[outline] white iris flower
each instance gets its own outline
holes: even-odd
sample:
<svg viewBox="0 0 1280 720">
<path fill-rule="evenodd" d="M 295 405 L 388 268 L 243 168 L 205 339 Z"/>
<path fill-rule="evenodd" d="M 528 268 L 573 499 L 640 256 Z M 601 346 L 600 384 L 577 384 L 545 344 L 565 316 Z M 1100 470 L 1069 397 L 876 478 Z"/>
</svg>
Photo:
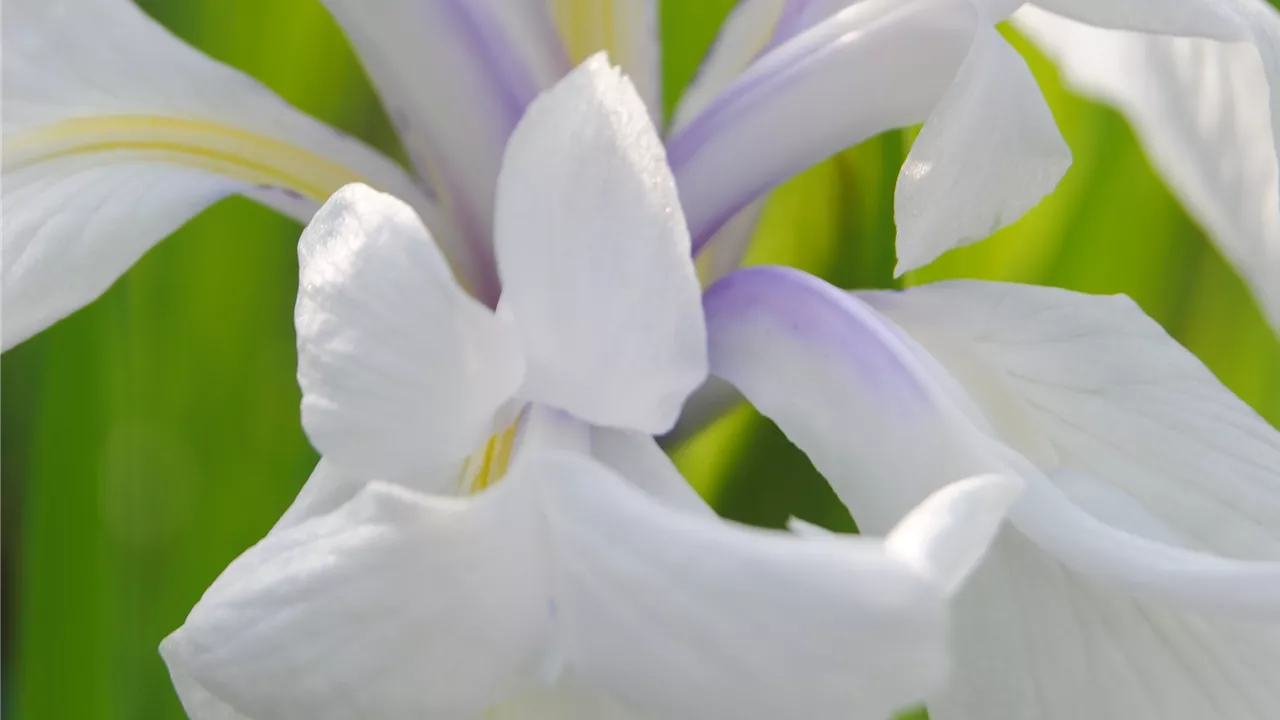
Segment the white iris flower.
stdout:
<svg viewBox="0 0 1280 720">
<path fill-rule="evenodd" d="M 878 720 L 942 688 L 947 672 L 946 601 L 985 550 L 1019 484 L 990 474 L 951 485 L 915 508 L 885 539 L 757 530 L 720 521 L 687 485 L 650 436 L 670 429 L 687 395 L 706 379 L 707 341 L 688 232 L 659 137 L 631 83 L 597 55 L 531 104 L 508 144 L 496 190 L 495 246 L 503 292 L 496 314 L 465 293 L 411 207 L 361 185 L 343 188 L 317 214 L 300 242 L 301 280 L 296 313 L 304 425 L 324 459 L 289 513 L 268 537 L 229 566 L 162 649 L 185 707 L 194 719 L 504 717 L 852 717 Z"/>
<path fill-rule="evenodd" d="M 1276 318 L 1280 236 L 1274 102 L 1276 12 L 1260 0 L 974 1 L 746 2 L 734 13 L 665 135 L 666 160 L 633 95 L 597 63 L 559 91 L 582 103 L 568 110 L 549 97 L 521 132 L 545 136 L 507 141 L 531 101 L 592 52 L 606 47 L 635 79 L 650 117 L 659 105 L 653 1 L 327 0 L 373 78 L 413 161 L 416 175 L 294 110 L 256 83 L 184 46 L 125 0 L 4 0 L 3 343 L 7 348 L 96 297 L 154 243 L 219 197 L 244 193 L 305 221 L 339 186 L 362 180 L 406 202 L 353 188 L 340 194 L 306 234 L 298 321 L 306 429 L 326 458 L 278 529 L 227 571 L 165 648 L 181 693 L 196 718 L 469 715 L 507 699 L 525 711 L 713 716 L 820 715 L 829 708 L 880 714 L 927 693 L 933 720 L 1013 720 L 1027 717 L 1276 718 L 1280 705 L 1280 436 L 1129 302 L 1041 288 L 966 282 L 854 297 L 802 274 L 770 267 L 728 274 L 707 292 L 699 315 L 689 249 L 712 279 L 735 266 L 761 193 L 828 154 L 885 129 L 924 122 L 896 188 L 900 271 L 1012 222 L 1055 186 L 1071 159 L 1026 65 L 992 27 L 1007 15 L 1062 64 L 1068 80 L 1121 108 L 1176 191 Z M 711 373 L 737 388 L 804 449 L 876 541 L 780 536 L 728 526 L 709 515 L 648 437 L 667 428 L 704 372 L 704 332 Z M 988 473 L 1022 477 L 1028 488 L 973 583 L 958 596 L 957 675 L 945 690 L 938 669 L 940 601 L 978 557 L 1009 487 L 984 479 L 930 495 L 955 479 Z M 570 142 L 549 124 L 584 133 Z M 481 490 L 473 499 L 426 497 Z"/>
</svg>

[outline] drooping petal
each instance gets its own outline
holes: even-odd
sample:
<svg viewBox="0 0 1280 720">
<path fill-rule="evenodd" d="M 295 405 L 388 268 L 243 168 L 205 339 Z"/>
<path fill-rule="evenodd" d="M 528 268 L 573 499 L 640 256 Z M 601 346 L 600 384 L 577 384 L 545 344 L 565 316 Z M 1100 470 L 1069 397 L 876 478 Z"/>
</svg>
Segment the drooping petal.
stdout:
<svg viewBox="0 0 1280 720">
<path fill-rule="evenodd" d="M 363 144 L 297 111 L 256 81 L 207 57 L 177 39 L 128 0 L 6 0 L 3 36 L 3 348 L 8 348 L 97 297 L 149 248 L 214 201 L 236 192 L 252 197 L 304 222 L 331 193 L 348 182 L 363 181 L 404 198 L 425 215 L 433 213 L 432 202 L 400 167 Z"/>
<path fill-rule="evenodd" d="M 943 584 L 873 539 L 853 536 L 802 537 L 745 527 L 668 508 L 599 465 L 577 456 L 559 455 L 541 464 L 549 526 L 557 549 L 560 595 L 557 605 L 566 664 L 585 678 L 658 717 L 828 717 L 883 718 L 917 700 L 921 692 L 943 683 L 946 671 Z M 966 522 L 986 529 L 986 537 L 973 538 L 981 549 L 994 533 L 1001 515 L 968 516 Z M 961 491 L 1011 499 L 1006 485 L 975 483 Z"/>
<path fill-rule="evenodd" d="M 805 451 L 865 529 L 881 533 L 927 493 L 956 478 L 988 473 L 1013 474 L 1025 480 L 1028 488 L 1010 514 L 1015 526 L 1068 567 L 1126 593 L 1200 612 L 1219 612 L 1270 618 L 1280 614 L 1280 565 L 1270 556 L 1174 544 L 1136 534 L 1086 511 L 1056 483 L 1052 470 L 1061 464 L 1057 447 L 1033 416 L 1027 416 L 1018 397 L 1000 391 L 1000 373 L 963 355 L 926 350 L 914 327 L 911 335 L 868 305 L 798 271 L 764 267 L 735 272 L 707 291 L 706 303 L 713 374 L 728 380 Z M 882 309 L 890 303 L 906 306 L 921 290 L 865 296 Z M 1198 461 L 1204 473 L 1235 470 L 1225 457 L 1208 454 Z M 1067 369 L 1085 379 L 1109 367 L 1077 358 Z M 1061 362 L 1060 349 L 1050 344 L 1046 363 Z M 1265 472 L 1256 487 L 1270 488 Z M 1163 359 L 1149 360 L 1157 370 Z"/>
<path fill-rule="evenodd" d="M 803 272 L 787 268 L 761 266 L 740 270 L 718 281 L 704 296 L 712 374 L 734 385 L 761 413 L 773 420 L 807 455 L 850 509 L 863 532 L 881 536 L 931 492 L 950 481 L 1004 469 L 968 449 L 982 419 L 972 402 L 965 413 L 963 391 L 944 386 L 951 378 L 923 353 L 915 352 L 910 339 L 863 302 Z"/>
<path fill-rule="evenodd" d="M 299 241 L 300 287 L 296 311 L 303 425 L 317 450 L 347 470 L 378 479 L 461 461 L 493 431 L 497 409 L 510 399 L 522 380 L 523 362 L 514 332 L 457 284 L 431 236 L 410 207 L 392 197 L 358 184 L 341 189 L 318 213 Z"/>
<path fill-rule="evenodd" d="M 921 122 L 939 101 L 966 55 L 977 27 L 977 12 L 967 0 L 924 0 L 907 4 L 892 0 L 864 0 L 822 21 L 763 56 L 669 139 L 668 150 L 696 250 L 726 221 L 761 194 L 828 155 L 882 131 Z"/>
<path fill-rule="evenodd" d="M 520 333 L 529 366 L 524 396 L 563 409 L 594 424 L 661 433 L 673 426 L 684 399 L 706 376 L 705 332 L 698 306 L 700 291 L 689 252 L 688 232 L 659 138 L 630 82 L 598 54 L 533 103 L 510 140 L 498 186 L 495 242 L 504 291 L 499 314 L 508 315 Z"/>
<path fill-rule="evenodd" d="M 952 85 L 926 121 L 904 163 L 895 191 L 895 217 L 898 230 L 896 275 L 923 266 L 949 249 L 981 240 L 1019 218 L 1053 190 L 1070 165 L 1072 156 L 1026 63 L 999 33 L 990 28 L 981 30 Z"/>
<path fill-rule="evenodd" d="M 632 81 L 645 104 L 655 125 L 661 125 L 662 119 L 661 62 L 658 29 L 658 0 L 544 0 L 550 4 L 557 29 L 570 61 L 575 66 L 601 50 L 606 51 L 611 61 L 617 64 Z"/>
<path fill-rule="evenodd" d="M 1280 433 L 1225 388 L 1197 358 L 1180 346 L 1127 298 L 1091 296 L 1057 289 L 993 283 L 961 282 L 927 286 L 896 294 L 867 294 L 867 299 L 907 331 L 958 378 L 1006 443 L 1041 467 L 1065 497 L 1106 523 L 1158 543 L 1170 543 L 1169 534 L 1131 528 L 1170 527 L 1173 546 L 1243 560 L 1280 561 Z M 1039 539 L 1059 515 L 1047 503 L 1024 531 Z M 1249 593 L 1259 600 L 1279 597 L 1280 588 L 1254 587 Z M 1186 595 L 1191 602 L 1209 605 L 1215 588 L 1207 588 L 1204 597 Z M 1243 606 L 1248 598 L 1221 598 L 1228 607 Z M 1224 595 L 1230 586 L 1225 578 L 1215 581 Z M 1094 506 L 1110 508 L 1114 518 L 1093 510 Z M 1147 564 L 1165 570 L 1154 553 Z"/>
<path fill-rule="evenodd" d="M 416 167 L 442 189 L 465 234 L 468 266 L 480 280 L 474 290 L 483 301 L 495 303 L 498 291 L 491 247 L 494 189 L 506 140 L 530 101 L 569 69 L 546 7 L 541 2 L 497 0 L 323 0 L 346 33 L 380 95 Z"/>
<path fill-rule="evenodd" d="M 1003 533 L 952 606 L 954 675 L 948 687 L 927 701 L 929 716 L 937 720 L 1020 720 L 1024 718 L 1167 718 L 1171 720 L 1199 720 L 1203 718 L 1271 718 L 1280 713 L 1280 696 L 1272 679 L 1280 672 L 1280 627 L 1177 612 L 1157 603 L 1139 602 L 1070 571 L 1016 532 Z"/>
<path fill-rule="evenodd" d="M 1280 125 L 1280 14 L 1267 3 L 1250 0 L 1238 3 L 1212 3 L 1214 7 L 1231 8 L 1249 32 L 1248 41 L 1227 43 L 1196 38 L 1172 37 L 1093 27 L 1033 8 L 1025 8 L 1014 15 L 1018 26 L 1058 64 L 1071 87 L 1117 108 L 1132 125 L 1151 162 L 1253 292 L 1267 319 L 1280 332 L 1280 168 L 1276 160 Z"/>
<path fill-rule="evenodd" d="M 468 718 L 528 684 L 543 664 L 551 633 L 545 535 L 532 484 L 507 483 L 474 500 L 434 499 L 375 482 L 340 510 L 270 535 L 234 562 L 207 591 L 181 628 L 164 641 L 161 651 L 195 720 L 211 720 L 209 698 L 249 718 L 292 717 Z"/>
<path fill-rule="evenodd" d="M 865 529 L 888 525 L 907 494 L 920 491 L 940 469 L 1003 465 L 1022 474 L 1028 490 L 1010 511 L 1011 525 L 957 601 L 957 678 L 929 703 L 931 717 L 968 720 L 1049 717 L 1270 717 L 1278 709 L 1270 685 L 1259 685 L 1280 658 L 1276 504 L 1277 433 L 1222 388 L 1198 362 L 1128 304 L 1049 289 L 967 283 L 864 296 L 894 322 L 858 303 L 847 305 L 834 290 L 791 271 L 756 269 L 732 274 L 706 294 L 713 373 L 725 375 L 810 455 Z M 1206 712 L 1210 706 L 1238 710 L 1244 704 L 1255 712 Z M 885 484 L 894 470 L 908 483 Z"/>
<path fill-rule="evenodd" d="M 1051 474 L 1059 489 L 1084 511 L 1118 529 L 1151 540 L 1227 556 L 1265 560 L 1280 560 L 1280 435 L 1221 385 L 1203 366 L 1125 299 L 1086 296 L 1053 289 L 974 283 L 922 287 L 903 294 L 870 296 L 870 300 L 906 329 L 959 377 L 1003 433 L 1028 456 L 1060 468 Z M 1014 718 L 1059 711 L 1067 716 L 1267 717 L 1280 711 L 1280 696 L 1266 679 L 1280 669 L 1280 625 L 1234 621 L 1182 612 L 1158 601 L 1136 599 L 1070 570 L 1023 538 L 1012 534 L 1000 542 L 957 606 L 958 681 L 930 705 L 931 716 L 942 718 Z M 1246 594 L 1206 574 L 1207 594 L 1219 593 L 1225 605 Z"/>
</svg>

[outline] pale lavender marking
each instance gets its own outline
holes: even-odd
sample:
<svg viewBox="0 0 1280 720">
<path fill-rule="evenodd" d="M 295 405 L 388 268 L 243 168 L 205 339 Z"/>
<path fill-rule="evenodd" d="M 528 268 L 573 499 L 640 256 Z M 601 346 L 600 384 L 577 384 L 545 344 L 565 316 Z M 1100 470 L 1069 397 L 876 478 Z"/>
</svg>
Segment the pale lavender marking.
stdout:
<svg viewBox="0 0 1280 720">
<path fill-rule="evenodd" d="M 501 122 L 508 136 L 541 89 L 528 68 L 518 55 L 499 24 L 494 21 L 490 7 L 474 0 L 450 0 L 439 3 L 444 22 L 456 29 L 469 57 L 459 61 L 473 63 L 490 80 L 489 84 L 498 103 Z M 501 290 L 490 240 L 477 228 L 484 224 L 475 217 L 477 210 L 465 202 L 466 195 L 458 191 L 449 179 L 452 174 L 444 158 L 437 158 L 444 183 L 450 185 L 459 203 L 455 218 L 472 254 L 472 289 L 477 298 L 491 307 L 495 306 Z"/>
<path fill-rule="evenodd" d="M 707 325 L 711 373 L 732 383 L 734 379 L 722 375 L 723 364 L 734 351 L 727 346 L 724 336 L 734 325 L 747 322 L 766 324 L 780 336 L 779 340 L 797 342 L 824 356 L 839 361 L 856 375 L 863 386 L 876 390 L 889 390 L 895 400 L 907 400 L 922 407 L 936 408 L 939 391 L 912 349 L 901 338 L 898 330 L 861 300 L 811 275 L 795 269 L 775 266 L 759 266 L 736 271 L 722 278 L 704 293 L 703 302 Z"/>
<path fill-rule="evenodd" d="M 541 90 L 527 67 L 518 56 L 498 23 L 494 21 L 486 4 L 472 0 L 452 0 L 440 4 L 460 33 L 465 45 L 472 49 L 473 60 L 492 81 L 492 86 L 504 109 L 503 117 L 508 130 L 512 129 L 522 116 L 527 106 Z"/>
<path fill-rule="evenodd" d="M 750 68 L 724 90 L 701 112 L 667 142 L 668 160 L 679 187 L 682 171 L 696 159 L 699 152 L 727 128 L 768 102 L 778 93 L 840 43 L 840 39 L 803 46 L 764 60 Z M 768 178 L 727 207 L 718 209 L 698 225 L 690 227 L 693 254 L 697 254 L 703 246 L 725 222 L 765 191 L 787 178 Z M 700 216 L 686 207 L 686 215 Z"/>
</svg>

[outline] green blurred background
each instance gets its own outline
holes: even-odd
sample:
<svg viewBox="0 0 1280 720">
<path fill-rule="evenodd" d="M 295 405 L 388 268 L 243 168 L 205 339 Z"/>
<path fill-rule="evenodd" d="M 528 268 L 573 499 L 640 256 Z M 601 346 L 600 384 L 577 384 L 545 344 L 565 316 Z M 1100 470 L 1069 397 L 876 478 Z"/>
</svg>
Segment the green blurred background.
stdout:
<svg viewBox="0 0 1280 720">
<path fill-rule="evenodd" d="M 213 207 L 149 254 L 100 300 L 4 356 L 2 364 L 3 586 L 3 716 L 16 720 L 183 717 L 155 648 L 230 560 L 262 536 L 294 497 L 317 458 L 300 430 L 292 322 L 298 225 L 249 202 L 234 198 Z M 1022 42 L 1076 160 L 1059 189 L 1017 225 L 906 278 L 909 285 L 949 277 L 972 277 L 1040 283 L 1099 293 L 1127 293 L 1269 420 L 1280 426 L 1280 347 L 1236 278 L 1149 167 L 1125 123 L 1115 113 L 1064 92 L 1052 68 Z M 198 48 L 259 78 L 298 107 L 395 154 L 395 137 L 346 41 L 316 0 L 145 0 L 144 8 Z M 798 265 L 847 287 L 892 287 L 892 188 L 912 132 L 884 134 L 813 168 L 772 195 L 748 261 Z M 722 513 L 750 523 L 778 526 L 791 514 L 840 530 L 854 523 L 799 452 L 769 423 L 743 407 L 674 452 L 682 468 Z M 668 1 L 661 5 L 667 108 L 691 76 L 732 1 Z"/>
</svg>

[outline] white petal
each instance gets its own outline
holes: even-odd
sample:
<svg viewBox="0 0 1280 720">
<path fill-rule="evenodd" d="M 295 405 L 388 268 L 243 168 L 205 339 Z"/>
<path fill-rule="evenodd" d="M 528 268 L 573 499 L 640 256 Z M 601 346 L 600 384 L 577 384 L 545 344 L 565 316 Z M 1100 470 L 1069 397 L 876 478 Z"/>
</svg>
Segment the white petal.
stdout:
<svg viewBox="0 0 1280 720">
<path fill-rule="evenodd" d="M 555 23 L 571 63 L 576 65 L 602 50 L 606 51 L 611 61 L 617 64 L 632 81 L 645 104 L 655 125 L 662 123 L 661 63 L 658 30 L 658 0 L 547 0 L 551 6 Z"/>
<path fill-rule="evenodd" d="M 906 330 L 959 379 L 1005 443 L 1039 466 L 1056 487 L 1034 482 L 1013 517 L 1016 526 L 1076 570 L 1103 579 L 1131 593 L 1189 607 L 1275 616 L 1280 609 L 1280 521 L 1280 433 L 1226 389 L 1198 359 L 1175 342 L 1127 298 L 1090 296 L 1051 288 L 976 282 L 929 285 L 901 293 L 864 296 Z M 1096 515 L 1086 501 L 1101 494 L 1114 517 Z M 1183 542 L 1169 544 L 1171 532 Z M 1081 494 L 1081 481 L 1093 487 Z"/>
<path fill-rule="evenodd" d="M 1021 217 L 1055 187 L 1070 165 L 1071 155 L 1025 61 L 993 28 L 979 31 L 971 51 L 950 89 L 925 123 L 903 165 L 895 191 L 895 217 L 898 229 L 896 275 L 925 265 L 949 249 L 981 240 Z"/>
<path fill-rule="evenodd" d="M 923 574 L 936 579 L 950 592 L 954 592 L 976 567 L 986 553 L 1008 509 L 1021 490 L 1021 483 L 1013 478 L 994 475 L 984 475 L 956 482 L 936 492 L 911 511 L 886 537 L 886 550 L 914 564 Z"/>
<path fill-rule="evenodd" d="M 1275 564 L 1247 566 L 1181 549 L 1194 546 L 1256 558 L 1275 557 L 1275 520 L 1253 521 L 1275 514 L 1276 433 L 1218 385 L 1202 366 L 1128 305 L 1049 289 L 969 283 L 865 296 L 913 333 L 908 339 L 884 317 L 818 292 L 823 286 L 789 271 L 754 269 L 733 274 L 707 292 L 712 371 L 725 374 L 806 451 L 846 501 L 862 528 L 888 525 L 897 506 L 886 501 L 941 480 L 949 467 L 1005 461 L 998 453 L 982 453 L 988 437 L 998 437 L 1049 467 L 1067 510 L 1046 500 L 1045 476 L 1030 468 L 1025 496 L 1009 515 L 1017 531 L 1005 531 L 956 601 L 956 678 L 928 703 L 931 717 L 947 720 L 1018 720 L 1029 717 L 1272 717 L 1278 709 L 1269 679 L 1280 659 Z M 921 395 L 935 381 L 939 390 L 952 372 L 981 407 L 966 441 L 959 422 L 939 423 L 948 394 Z M 1183 606 L 1270 616 L 1268 625 L 1184 612 Z M 1103 484 L 1063 473 L 1072 464 L 1096 471 Z M 947 532 L 919 534 L 939 539 L 934 548 L 947 552 Z M 1047 538 L 1072 566 L 1043 551 Z M 947 365 L 929 367 L 921 344 Z M 1184 372 L 1199 380 L 1167 384 Z M 991 396 L 1011 385 L 1023 391 Z M 965 565 L 965 553 L 948 556 Z"/>
<path fill-rule="evenodd" d="M 704 297 L 712 374 L 729 382 L 806 453 L 852 512 L 862 531 L 882 535 L 925 497 L 948 482 L 975 475 L 1003 471 L 1002 467 L 970 449 L 981 417 L 968 417 L 957 404 L 965 400 L 962 390 L 942 386 L 951 379 L 924 354 L 915 352 L 910 339 L 866 304 L 812 276 L 789 268 L 754 267 L 734 272 L 709 289 Z M 977 406 L 970 406 L 968 415 L 977 416 Z"/>
<path fill-rule="evenodd" d="M 269 536 L 233 563 L 203 596 L 182 627 L 163 642 L 162 653 L 173 671 L 192 678 L 204 691 L 247 717 L 379 718 L 466 718 L 524 686 L 543 664 L 551 626 L 544 535 L 531 484 L 506 482 L 477 501 L 433 499 L 377 482 L 339 511 Z"/>
<path fill-rule="evenodd" d="M 1072 88 L 1116 107 L 1128 119 L 1154 166 L 1249 286 L 1273 327 L 1280 333 L 1280 167 L 1277 162 L 1277 139 L 1280 135 L 1280 94 L 1275 91 L 1280 73 L 1280 14 L 1266 3 L 1250 0 L 1233 5 L 1251 34 L 1251 42 L 1225 43 L 1193 38 L 1179 38 L 1095 28 L 1028 7 L 1015 15 L 1018 24 L 1058 65 Z"/>
<path fill-rule="evenodd" d="M 673 426 L 684 398 L 706 377 L 705 333 L 698 305 L 700 292 L 690 254 L 688 233 L 659 138 L 631 84 L 597 54 L 532 104 L 510 140 L 498 186 L 496 235 L 499 269 L 503 284 L 502 313 L 509 313 L 522 338 L 529 365 L 525 396 L 564 409 L 591 423 L 661 433 Z"/>
<path fill-rule="evenodd" d="M 1188 529 L 1180 520 L 1195 518 L 1196 546 L 1244 557 L 1280 558 L 1280 434 L 1221 384 L 1204 365 L 1124 296 L 1093 296 L 1056 289 L 1000 283 L 952 282 L 924 286 L 899 293 L 867 293 L 862 296 L 911 334 L 956 376 L 1011 445 L 1042 466 L 1070 468 L 1106 480 L 1173 526 Z M 1035 435 L 1014 436 L 1012 427 L 1030 428 Z"/>
<path fill-rule="evenodd" d="M 881 542 L 859 537 L 805 538 L 744 527 L 667 508 L 596 463 L 563 454 L 542 463 L 549 526 L 553 534 L 561 594 L 557 603 L 566 662 L 587 680 L 658 717 L 823 717 L 884 718 L 942 683 L 946 673 L 942 588 L 887 551 Z"/>
<path fill-rule="evenodd" d="M 673 129 L 679 129 L 704 109 L 723 90 L 760 56 L 849 6 L 855 4 L 855 0 L 741 0 L 734 7 L 722 25 L 712 47 L 693 80 L 683 94 L 673 114 Z"/>
<path fill-rule="evenodd" d="M 816 162 L 881 131 L 922 122 L 942 96 L 965 57 L 978 26 L 976 11 L 968 0 L 924 0 L 908 3 L 891 0 L 869 0 L 856 4 L 806 30 L 760 58 L 669 139 L 668 150 L 695 248 L 701 247 L 720 226 L 763 193 Z"/>
<path fill-rule="evenodd" d="M 1280 692 L 1272 679 L 1280 675 L 1280 625 L 1247 623 L 1181 613 L 1107 590 L 1061 566 L 1017 533 L 1005 532 L 953 605 L 954 676 L 948 687 L 926 703 L 933 720 L 1021 720 L 1025 718 L 1160 718 L 1164 720 L 1201 720 L 1205 718 L 1271 718 L 1280 714 Z"/>
<path fill-rule="evenodd" d="M 98 296 L 149 248 L 209 204 L 229 194 L 244 193 L 305 222 L 330 193 L 348 182 L 363 181 L 401 196 L 424 213 L 431 213 L 431 202 L 400 167 L 359 142 L 299 112 L 254 80 L 214 61 L 180 41 L 127 0 L 6 0 L 3 39 L 3 262 L 4 348 L 12 346 Z"/>
<path fill-rule="evenodd" d="M 313 518 L 333 512 L 354 498 L 368 483 L 370 477 L 348 471 L 331 459 L 321 458 L 290 506 L 272 528 L 271 533 L 280 532 Z M 381 479 L 424 493 L 447 495 L 456 493 L 462 469 L 459 463 L 451 463 L 439 467 L 423 469 L 403 475 Z"/>
<path fill-rule="evenodd" d="M 1236 10 L 1239 3 L 1221 0 L 1033 0 L 1028 4 L 1096 27 L 1183 36 L 1231 40 L 1244 39 L 1247 31 Z M 1034 9 L 1018 15 L 1033 14 Z"/>
<path fill-rule="evenodd" d="M 591 455 L 637 487 L 670 506 L 708 517 L 714 517 L 715 513 L 685 479 L 666 454 L 651 436 L 634 431 L 594 427 L 591 431 Z"/>
<path fill-rule="evenodd" d="M 411 208 L 392 197 L 355 184 L 338 192 L 318 213 L 299 241 L 300 289 L 296 311 L 303 424 L 315 447 L 331 461 L 368 477 L 387 477 L 463 459 L 494 431 L 495 413 L 512 395 L 521 381 L 523 365 L 514 333 L 455 282 L 438 248 Z"/>
<path fill-rule="evenodd" d="M 312 518 L 327 514 L 343 506 L 357 495 L 367 483 L 365 477 L 347 471 L 331 460 L 321 458 L 296 498 L 272 529 L 273 534 L 295 526 Z"/>
<path fill-rule="evenodd" d="M 209 692 L 199 683 L 186 674 L 180 666 L 174 665 L 169 668 L 171 680 L 183 706 L 184 711 L 190 720 L 251 720 Z"/>
<path fill-rule="evenodd" d="M 936 317 L 949 317 L 930 304 L 905 319 L 897 308 L 923 307 L 914 298 L 935 297 L 922 288 L 895 294 L 865 295 L 911 330 L 911 336 L 866 305 L 801 272 L 774 268 L 754 268 L 731 274 L 707 292 L 706 304 L 713 373 L 731 382 L 809 456 L 866 531 L 882 532 L 928 493 L 957 478 L 987 473 L 1020 476 L 1027 488 L 1009 515 L 1017 528 L 1071 569 L 1104 582 L 1117 591 L 1196 611 L 1274 618 L 1280 615 L 1280 562 L 1258 562 L 1273 555 L 1171 545 L 1101 521 L 1064 493 L 1048 474 L 1063 463 L 1057 437 L 1045 435 L 1043 422 L 1028 413 L 1020 396 L 1000 391 L 1003 371 L 987 362 L 941 350 L 918 328 Z M 1123 379 L 1113 367 L 1140 367 L 1144 373 L 1163 372 L 1167 358 L 1136 355 L 1132 347 L 1112 362 L 1066 353 L 1056 342 L 1037 345 L 1046 367 L 1087 380 Z M 1008 290 L 1005 309 L 1026 312 L 1026 332 L 1063 332 L 1062 342 L 1078 336 L 1089 349 L 1089 324 L 1056 322 L 1043 303 L 1014 294 L 1034 289 L 994 285 Z M 1222 427 L 1206 420 L 1202 432 L 1217 433 L 1216 440 L 1246 443 L 1236 452 L 1255 453 L 1278 444 L 1277 433 L 1252 414 L 1252 429 L 1239 432 L 1239 418 Z M 1153 465 L 1143 471 L 1150 490 L 1179 507 L 1185 494 L 1163 491 L 1167 446 L 1187 443 L 1176 434 L 1133 440 L 1151 448 Z M 1216 480 L 1242 463 L 1223 452 L 1185 457 L 1179 471 Z M 1266 498 L 1274 493 L 1276 462 L 1271 459 L 1242 483 Z M 1075 424 L 1086 431 L 1115 434 L 1124 421 L 1100 417 L 1076 417 Z M 1185 424 L 1168 399 L 1158 399 L 1150 408 L 1175 415 L 1161 419 L 1167 427 Z M 971 324 L 975 337 L 999 336 L 987 317 Z M 1209 520 L 1224 529 L 1238 525 L 1231 509 Z M 1096 474 L 1109 483 L 1113 475 L 1143 473 L 1127 466 Z M 1183 509 L 1182 521 L 1195 524 L 1197 509 Z M 1218 386 L 1218 391 L 1238 408 L 1245 406 Z M 1275 532 L 1275 519 L 1267 519 L 1264 534 Z M 1271 513 L 1269 501 L 1253 513 Z M 1174 382 L 1169 393 L 1189 392 Z M 1162 334 L 1168 346 L 1190 358 Z M 1128 396 L 1115 401 L 1124 411 Z M 1024 351 L 1035 344 L 1019 340 Z"/>
<path fill-rule="evenodd" d="M 376 3 L 358 0 L 323 0 L 351 41 L 383 101 L 416 167 L 442 189 L 462 227 L 468 276 L 478 279 L 472 291 L 491 305 L 498 293 L 491 246 L 494 188 L 506 140 L 528 103 L 569 69 L 546 6 L 531 0 L 385 0 Z"/>
<path fill-rule="evenodd" d="M 1220 386 L 1200 364 L 1127 303 L 1043 288 L 961 283 L 864 296 L 913 334 L 907 339 L 884 317 L 849 304 L 837 325 L 839 299 L 820 300 L 817 281 L 801 282 L 796 273 L 754 269 L 733 274 L 707 292 L 712 371 L 725 374 L 808 453 L 865 528 L 888 525 L 898 505 L 886 501 L 947 477 L 946 452 L 954 466 L 1009 462 L 1007 455 L 984 451 L 995 437 L 1052 470 L 1054 485 L 1021 457 L 1028 491 L 1009 513 L 1014 529 L 1004 532 L 956 602 L 956 678 L 928 703 L 931 717 L 943 720 L 1019 720 L 1030 717 L 1273 717 L 1277 711 L 1271 678 L 1280 656 L 1276 563 L 1249 565 L 1181 548 L 1187 547 L 1252 558 L 1277 557 L 1277 433 Z M 944 411 L 943 394 L 920 400 L 931 379 L 940 387 L 952 373 L 981 408 L 966 441 L 959 424 L 930 419 Z M 1267 625 L 1187 613 L 1182 607 L 1269 616 Z M 928 367 L 923 347 L 946 364 Z M 1065 560 L 1044 552 L 1047 544 Z"/>
</svg>

